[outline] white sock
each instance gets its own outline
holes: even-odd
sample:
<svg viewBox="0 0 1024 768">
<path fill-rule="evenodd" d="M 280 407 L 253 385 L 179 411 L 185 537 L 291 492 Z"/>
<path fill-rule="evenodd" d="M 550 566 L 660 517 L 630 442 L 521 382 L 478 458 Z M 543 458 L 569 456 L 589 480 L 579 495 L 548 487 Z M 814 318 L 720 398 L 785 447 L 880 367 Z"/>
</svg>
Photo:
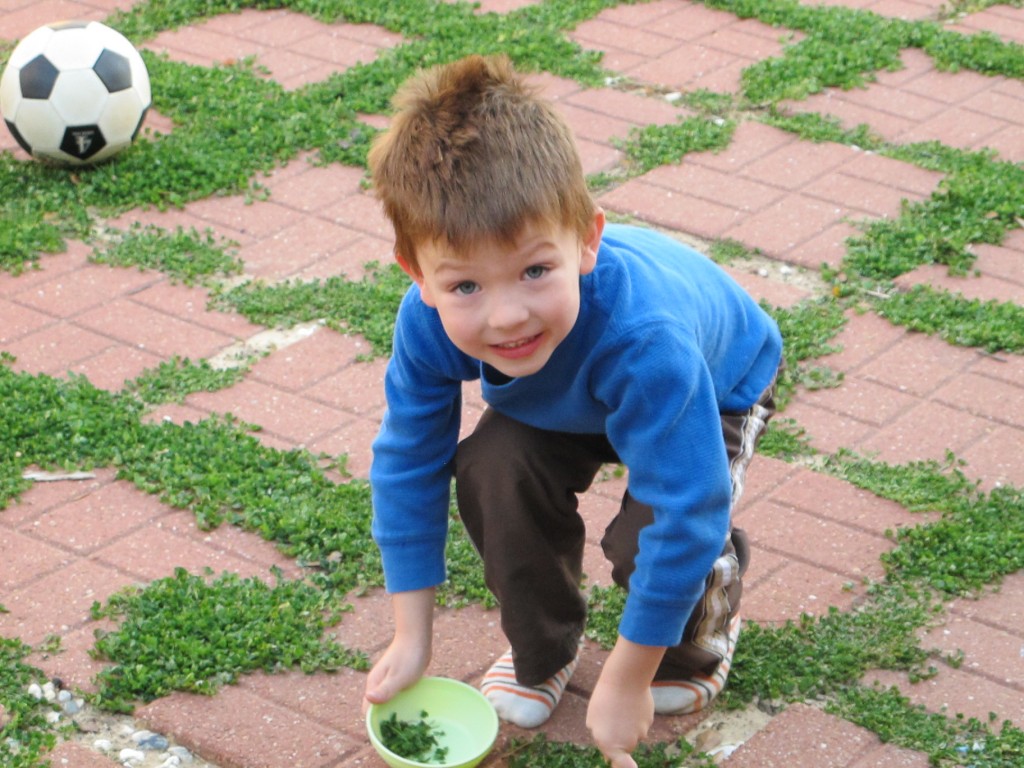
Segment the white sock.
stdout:
<svg viewBox="0 0 1024 768">
<path fill-rule="evenodd" d="M 666 715 L 681 715 L 695 713 L 707 707 L 721 691 L 725 684 L 731 665 L 733 654 L 740 631 L 740 617 L 736 616 L 730 621 L 727 649 L 727 653 L 713 673 L 709 676 L 700 674 L 688 679 L 675 681 L 660 681 L 653 683 L 651 688 L 657 714 Z"/>
<path fill-rule="evenodd" d="M 492 665 L 485 675 L 480 687 L 486 698 L 492 703 L 501 719 L 524 728 L 535 728 L 547 720 L 560 700 L 579 660 L 579 648 L 573 660 L 553 676 L 537 687 L 521 685 L 516 679 L 511 648 Z"/>
</svg>

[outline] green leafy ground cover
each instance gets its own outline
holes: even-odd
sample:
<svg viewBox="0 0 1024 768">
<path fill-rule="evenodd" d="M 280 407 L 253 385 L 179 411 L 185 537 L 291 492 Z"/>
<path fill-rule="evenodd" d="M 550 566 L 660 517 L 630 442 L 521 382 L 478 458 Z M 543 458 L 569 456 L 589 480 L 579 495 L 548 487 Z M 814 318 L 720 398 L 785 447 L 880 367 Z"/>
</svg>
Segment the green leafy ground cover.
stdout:
<svg viewBox="0 0 1024 768">
<path fill-rule="evenodd" d="M 324 20 L 379 24 L 408 42 L 327 80 L 287 93 L 247 61 L 207 69 L 146 54 L 157 110 L 175 123 L 172 134 L 147 136 L 113 163 L 72 173 L 0 154 L 0 268 L 16 275 L 60 253 L 69 237 L 91 241 L 96 263 L 162 271 L 174 280 L 211 289 L 213 307 L 271 327 L 318 320 L 339 331 L 362 333 L 378 356 L 389 351 L 391 320 L 405 284 L 399 269 L 376 266 L 362 281 L 221 285 L 241 268 L 232 246 L 205 233 L 139 228 L 110 230 L 105 220 L 133 207 L 174 207 L 216 194 L 266 195 L 259 178 L 276 166 L 311 150 L 317 162 L 363 166 L 373 130 L 358 120 L 358 113 L 385 113 L 393 90 L 414 68 L 476 52 L 506 52 L 522 67 L 600 85 L 606 76 L 598 56 L 568 41 L 566 30 L 616 4 L 616 0 L 550 0 L 503 16 L 474 13 L 470 4 L 402 0 L 150 0 L 107 20 L 135 41 L 240 8 L 288 8 Z M 238 382 L 248 367 L 214 370 L 207 362 L 173 359 L 112 395 L 82 379 L 18 374 L 0 363 L 0 400 L 19 407 L 0 409 L 0 511 L 29 487 L 20 475 L 26 467 L 116 467 L 119 476 L 173 506 L 192 510 L 203 527 L 234 524 L 276 543 L 310 573 L 303 582 L 264 582 L 181 572 L 93 607 L 96 616 L 115 619 L 119 629 L 97 639 L 96 653 L 112 663 L 98 680 L 97 704 L 120 711 L 177 689 L 210 693 L 248 671 L 294 665 L 310 671 L 365 665 L 365 656 L 324 635 L 343 615 L 350 595 L 380 584 L 380 565 L 369 539 L 369 489 L 362 481 L 334 484 L 321 469 L 326 457 L 263 448 L 247 425 L 224 417 L 184 426 L 146 422 L 147 407 Z M 846 8 L 805 6 L 794 0 L 706 0 L 706 5 L 777 26 L 787 45 L 782 54 L 745 70 L 741 94 L 689 93 L 681 97 L 698 115 L 671 125 L 638 129 L 622 144 L 627 160 L 620 172 L 592 180 L 596 190 L 695 152 L 726 148 L 739 121 L 758 119 L 812 140 L 855 144 L 945 174 L 931 198 L 905 207 L 897 219 L 871 222 L 853 239 L 839 271 L 822 270 L 833 293 L 790 309 L 771 308 L 787 339 L 782 403 L 798 388 L 842 386 L 841 377 L 820 361 L 851 312 L 866 310 L 957 344 L 1019 354 L 1024 348 L 1020 305 L 974 301 L 925 287 L 897 292 L 892 280 L 924 264 L 942 264 L 962 275 L 972 270 L 971 243 L 998 243 L 1024 211 L 1024 171 L 985 152 L 967 152 L 933 144 L 889 145 L 864 126 L 846 130 L 824 115 L 789 115 L 777 105 L 832 87 L 860 87 L 882 70 L 898 68 L 901 49 L 921 48 L 942 67 L 1024 78 L 1024 49 L 989 35 L 962 36 L 932 22 L 906 22 Z M 1011 726 L 925 713 L 894 691 L 874 691 L 857 685 L 864 672 L 879 667 L 932 675 L 936 658 L 916 639 L 949 597 L 977 594 L 1024 565 L 1021 490 L 1008 488 L 980 494 L 955 462 L 891 466 L 847 453 L 817 457 L 800 426 L 781 414 L 761 447 L 762 452 L 825 471 L 911 509 L 941 512 L 939 521 L 900 531 L 884 561 L 887 575 L 856 609 L 774 627 L 747 626 L 722 705 L 741 706 L 757 699 L 816 700 L 892 742 L 926 752 L 935 765 L 955 765 L 968 745 L 973 766 L 999 768 L 1024 761 L 1024 733 Z M 58 734 L 45 722 L 46 707 L 23 692 L 40 673 L 23 663 L 29 649 L 16 639 L 0 639 L 0 701 L 11 718 L 0 730 L 0 762 L 20 768 L 40 765 Z M 453 513 L 451 583 L 439 599 L 447 605 L 489 601 L 475 556 Z M 510 746 L 508 764 L 522 768 L 596 765 L 594 749 L 537 739 Z M 592 588 L 590 636 L 610 644 L 623 600 L 619 590 Z M 643 767 L 708 764 L 685 743 L 645 747 L 637 756 Z M 195 626 L 218 637 L 209 648 L 166 617 L 186 608 L 195 612 Z M 743 257 L 727 244 L 717 244 L 722 259 Z"/>
</svg>

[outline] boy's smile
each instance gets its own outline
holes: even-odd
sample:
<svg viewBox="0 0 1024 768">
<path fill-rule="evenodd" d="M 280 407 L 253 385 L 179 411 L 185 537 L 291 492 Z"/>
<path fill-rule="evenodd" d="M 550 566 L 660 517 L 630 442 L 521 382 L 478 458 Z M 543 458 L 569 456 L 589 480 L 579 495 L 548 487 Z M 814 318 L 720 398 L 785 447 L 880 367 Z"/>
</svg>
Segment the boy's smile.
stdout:
<svg viewBox="0 0 1024 768">
<path fill-rule="evenodd" d="M 576 321 L 580 307 L 579 277 L 593 270 L 604 222 L 603 212 L 598 211 L 584 240 L 566 228 L 532 222 L 525 225 L 511 245 L 492 239 L 476 244 L 465 253 L 456 252 L 444 242 L 426 242 L 417 248 L 419 273 L 400 261 L 420 288 L 424 303 L 437 309 L 448 337 L 463 352 L 490 365 L 507 376 L 520 377 L 536 373 L 547 363 L 557 346 L 569 335 Z"/>
</svg>

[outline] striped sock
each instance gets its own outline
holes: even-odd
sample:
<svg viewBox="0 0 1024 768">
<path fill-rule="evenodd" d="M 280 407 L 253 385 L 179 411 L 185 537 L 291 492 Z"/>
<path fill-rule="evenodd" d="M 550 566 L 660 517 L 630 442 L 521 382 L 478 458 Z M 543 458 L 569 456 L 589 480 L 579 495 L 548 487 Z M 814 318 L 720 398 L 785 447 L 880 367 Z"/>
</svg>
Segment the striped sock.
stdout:
<svg viewBox="0 0 1024 768">
<path fill-rule="evenodd" d="M 653 683 L 651 688 L 657 714 L 666 715 L 681 715 L 695 713 L 707 707 L 721 691 L 725 684 L 731 665 L 733 654 L 740 631 L 740 618 L 736 615 L 730 622 L 727 648 L 727 652 L 715 670 L 710 676 L 699 674 L 689 679 L 676 681 L 660 681 Z"/>
<path fill-rule="evenodd" d="M 535 687 L 522 685 L 516 679 L 511 648 L 492 665 L 484 677 L 480 687 L 486 698 L 492 703 L 501 719 L 524 728 L 535 728 L 547 720 L 557 705 L 579 661 L 579 648 L 573 660 L 541 685 Z"/>
</svg>

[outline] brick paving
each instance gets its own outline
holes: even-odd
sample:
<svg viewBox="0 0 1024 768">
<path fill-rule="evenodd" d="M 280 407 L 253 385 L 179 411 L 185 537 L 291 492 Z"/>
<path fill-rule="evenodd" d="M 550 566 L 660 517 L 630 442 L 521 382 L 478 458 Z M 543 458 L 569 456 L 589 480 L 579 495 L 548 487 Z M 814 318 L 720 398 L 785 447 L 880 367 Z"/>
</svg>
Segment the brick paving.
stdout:
<svg viewBox="0 0 1024 768">
<path fill-rule="evenodd" d="M 267 342 L 267 329 L 207 307 L 207 291 L 174 283 L 160 274 L 92 265 L 87 245 L 71 241 L 65 253 L 42 258 L 40 271 L 0 276 L 0 349 L 17 357 L 14 369 L 57 376 L 72 371 L 111 391 L 170 357 L 213 358 L 245 345 L 267 350 L 242 383 L 157 409 L 150 417 L 183 423 L 226 412 L 262 426 L 260 439 L 273 448 L 345 453 L 349 472 L 365 478 L 382 409 L 383 360 L 365 361 L 368 343 L 312 324 Z M 617 185 L 599 196 L 604 208 L 701 242 L 727 237 L 759 251 L 771 265 L 737 263 L 728 268 L 753 295 L 785 307 L 816 294 L 818 267 L 839 265 L 858 222 L 898 215 L 901 204 L 928 199 L 943 176 L 845 145 L 809 143 L 778 129 L 747 120 L 724 151 L 695 154 Z M 127 585 L 169 575 L 176 566 L 265 576 L 274 565 L 295 576 L 296 564 L 256 536 L 226 527 L 201 532 L 190 513 L 174 510 L 101 469 L 86 482 L 37 483 L 0 516 L 0 634 L 35 644 L 58 634 L 63 653 L 36 653 L 29 661 L 85 691 L 102 665 L 88 656 L 94 627 L 88 607 Z M 840 388 L 798 393 L 783 414 L 805 428 L 813 446 L 828 453 L 845 447 L 893 463 L 942 458 L 952 449 L 983 489 L 1024 483 L 1024 364 L 1017 355 L 988 355 L 893 326 L 873 313 L 850 314 L 827 363 L 845 376 Z M 588 88 L 548 74 L 535 80 L 558 104 L 577 133 L 587 172 L 613 171 L 624 159 L 617 143 L 634 125 L 669 124 L 691 113 L 660 94 L 703 88 L 735 93 L 743 67 L 776 54 L 796 35 L 683 0 L 616 6 L 579 26 L 570 37 L 604 54 L 607 67 L 647 89 Z M 864 593 L 862 581 L 883 575 L 879 556 L 893 545 L 885 532 L 931 519 L 811 470 L 764 457 L 755 461 L 737 522 L 750 532 L 754 551 L 744 602 L 746 619 L 769 624 L 853 606 Z M 133 210 L 109 223 L 194 227 L 236 241 L 246 277 L 273 281 L 361 275 L 366 262 L 390 258 L 389 229 L 354 168 L 312 166 L 301 157 L 263 179 L 267 200 L 217 196 L 168 212 Z M 348 671 L 333 675 L 252 675 L 210 697 L 173 694 L 138 709 L 139 722 L 171 737 L 219 767 L 270 768 L 381 765 L 366 741 L 359 711 L 363 675 Z M 1004 160 L 1024 162 L 1024 85 L 1020 80 L 938 70 L 925 52 L 906 50 L 899 70 L 881 73 L 863 89 L 826 91 L 781 105 L 792 112 L 825 112 L 851 128 L 863 123 L 891 142 L 939 141 L 956 148 L 993 150 Z M 987 718 L 990 711 L 1024 728 L 1024 578 L 1019 572 L 979 600 L 956 599 L 921 642 L 964 658 L 957 668 L 943 664 L 932 680 L 912 684 L 902 674 L 872 671 L 867 680 L 896 686 L 931 711 Z M 245 10 L 160 34 L 144 47 L 199 66 L 254 55 L 270 77 L 291 90 L 377 56 L 403 42 L 399 35 L 369 25 L 326 24 L 290 11 Z M 867 768 L 926 766 L 925 755 L 883 744 L 870 732 L 807 705 L 792 705 L 747 739 L 723 764 L 734 768 L 803 765 Z M 925 284 L 979 298 L 1024 303 L 1024 236 L 1018 228 L 999 245 L 976 246 L 976 273 L 958 278 L 937 267 L 922 267 L 899 278 L 900 287 Z M 505 645 L 493 612 L 440 610 L 433 672 L 475 682 Z M 43 22 L 64 18 L 102 19 L 132 0 L 0 0 L 0 39 L 15 41 Z M 586 741 L 582 715 L 604 654 L 591 644 L 564 702 L 544 730 L 552 738 Z M 358 598 L 338 632 L 345 643 L 376 654 L 391 635 L 387 599 L 378 591 Z M 969 35 L 983 31 L 1024 44 L 1024 9 L 998 5 L 954 19 L 946 27 Z M 835 0 L 831 2 L 910 20 L 936 18 L 945 3 L 920 0 Z M 581 504 L 594 532 L 615 512 L 624 480 L 596 483 Z M 55 764 L 93 767 L 115 764 L 78 744 L 63 744 L 54 755 Z M 658 719 L 650 738 L 669 739 L 698 727 L 704 716 Z M 592 582 L 608 584 L 609 576 L 593 532 L 585 562 Z M 533 4 L 528 0 L 484 0 L 478 12 L 506 13 Z M 483 410 L 478 394 L 466 393 L 465 430 Z M 154 113 L 148 129 L 166 133 L 174 127 Z M 26 158 L 5 133 L 0 148 Z M 502 736 L 524 735 L 506 725 Z"/>
</svg>

